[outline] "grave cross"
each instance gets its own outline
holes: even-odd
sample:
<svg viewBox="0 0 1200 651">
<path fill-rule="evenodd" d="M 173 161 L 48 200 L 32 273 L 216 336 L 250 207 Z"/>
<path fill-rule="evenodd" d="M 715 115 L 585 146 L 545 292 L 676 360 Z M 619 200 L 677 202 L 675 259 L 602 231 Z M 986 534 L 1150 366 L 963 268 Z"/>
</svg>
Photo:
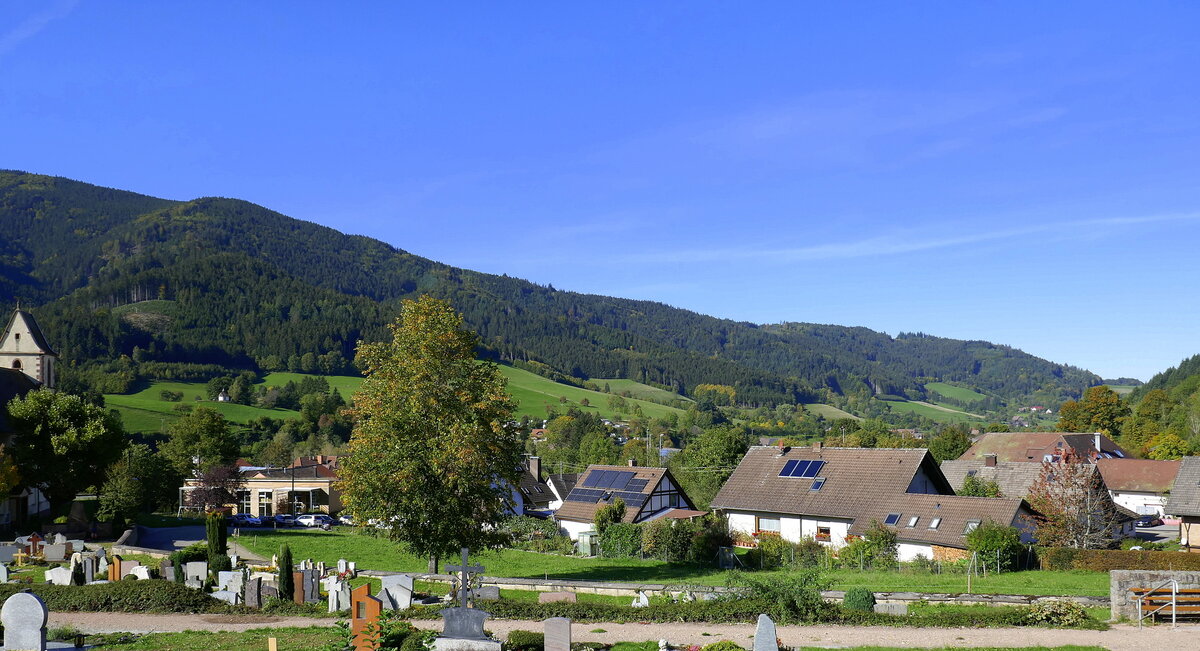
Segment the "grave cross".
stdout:
<svg viewBox="0 0 1200 651">
<path fill-rule="evenodd" d="M 459 590 L 460 600 L 462 608 L 468 608 L 467 603 L 469 592 L 470 579 L 471 575 L 482 573 L 485 568 L 478 565 L 472 566 L 468 565 L 468 548 L 465 547 L 461 549 L 462 559 L 462 565 L 447 565 L 447 571 L 460 573 Z"/>
</svg>

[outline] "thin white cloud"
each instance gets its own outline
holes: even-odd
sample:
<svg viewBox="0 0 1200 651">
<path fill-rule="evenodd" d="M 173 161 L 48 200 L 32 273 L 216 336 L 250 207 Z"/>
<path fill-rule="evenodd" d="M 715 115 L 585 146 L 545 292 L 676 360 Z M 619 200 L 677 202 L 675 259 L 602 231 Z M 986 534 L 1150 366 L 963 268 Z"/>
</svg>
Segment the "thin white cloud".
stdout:
<svg viewBox="0 0 1200 651">
<path fill-rule="evenodd" d="M 711 249 L 664 251 L 626 256 L 625 260 L 631 262 L 665 262 L 672 263 L 732 261 L 750 260 L 775 263 L 790 263 L 893 255 L 947 248 L 1033 235 L 1054 233 L 1065 235 L 1087 229 L 1094 236 L 1097 228 L 1177 221 L 1200 221 L 1200 213 L 1185 214 L 1103 218 L 1036 224 L 1020 227 L 956 236 L 927 236 L 911 233 L 896 233 L 847 242 L 821 244 L 799 247 L 768 249 L 745 246 Z"/>
<path fill-rule="evenodd" d="M 27 18 L 15 27 L 0 35 L 0 56 L 7 54 L 17 48 L 24 42 L 40 33 L 48 24 L 69 14 L 78 5 L 78 0 L 59 0 L 42 11 Z"/>
</svg>

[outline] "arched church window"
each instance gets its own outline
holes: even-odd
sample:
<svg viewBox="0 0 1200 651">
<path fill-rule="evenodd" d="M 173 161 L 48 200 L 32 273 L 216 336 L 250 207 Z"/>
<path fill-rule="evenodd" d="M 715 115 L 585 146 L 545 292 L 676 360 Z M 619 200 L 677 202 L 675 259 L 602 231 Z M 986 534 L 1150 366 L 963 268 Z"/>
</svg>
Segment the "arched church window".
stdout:
<svg viewBox="0 0 1200 651">
<path fill-rule="evenodd" d="M 12 368 L 17 369 L 21 369 L 22 365 L 20 360 L 14 360 Z"/>
</svg>

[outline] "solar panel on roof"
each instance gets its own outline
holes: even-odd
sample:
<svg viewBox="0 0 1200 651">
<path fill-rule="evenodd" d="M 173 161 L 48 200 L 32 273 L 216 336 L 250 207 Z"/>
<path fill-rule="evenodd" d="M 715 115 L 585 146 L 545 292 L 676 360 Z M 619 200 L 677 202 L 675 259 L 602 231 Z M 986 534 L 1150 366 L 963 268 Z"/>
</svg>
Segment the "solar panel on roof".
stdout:
<svg viewBox="0 0 1200 651">
<path fill-rule="evenodd" d="M 784 477 L 792 476 L 792 472 L 798 463 L 798 460 L 788 460 L 782 470 L 780 471 L 779 476 Z"/>
<path fill-rule="evenodd" d="M 795 477 L 803 477 L 812 463 L 810 460 L 801 460 L 793 470 L 790 476 Z"/>
<path fill-rule="evenodd" d="M 644 490 L 649 481 L 645 479 L 632 479 L 625 486 L 626 490 L 637 492 Z"/>
<path fill-rule="evenodd" d="M 597 470 L 589 473 L 583 484 L 586 487 L 594 487 L 603 478 L 605 471 Z"/>
<path fill-rule="evenodd" d="M 816 477 L 820 472 L 826 462 L 819 460 L 813 460 L 808 467 L 800 477 Z"/>
<path fill-rule="evenodd" d="M 612 484 L 612 488 L 619 490 L 624 490 L 636 474 L 632 472 L 614 472 L 615 478 Z"/>
</svg>

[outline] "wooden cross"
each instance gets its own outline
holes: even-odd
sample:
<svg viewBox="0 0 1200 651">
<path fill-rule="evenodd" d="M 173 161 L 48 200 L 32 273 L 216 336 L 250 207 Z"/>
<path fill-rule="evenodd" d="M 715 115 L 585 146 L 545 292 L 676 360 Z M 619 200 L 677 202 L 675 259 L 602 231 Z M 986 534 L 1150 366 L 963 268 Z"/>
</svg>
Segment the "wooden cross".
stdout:
<svg viewBox="0 0 1200 651">
<path fill-rule="evenodd" d="M 485 568 L 478 565 L 472 566 L 468 565 L 468 548 L 465 547 L 461 549 L 462 559 L 462 565 L 448 565 L 446 569 L 452 572 L 460 572 L 460 578 L 459 586 L 461 607 L 466 609 L 468 599 L 470 575 L 482 573 Z"/>
</svg>

